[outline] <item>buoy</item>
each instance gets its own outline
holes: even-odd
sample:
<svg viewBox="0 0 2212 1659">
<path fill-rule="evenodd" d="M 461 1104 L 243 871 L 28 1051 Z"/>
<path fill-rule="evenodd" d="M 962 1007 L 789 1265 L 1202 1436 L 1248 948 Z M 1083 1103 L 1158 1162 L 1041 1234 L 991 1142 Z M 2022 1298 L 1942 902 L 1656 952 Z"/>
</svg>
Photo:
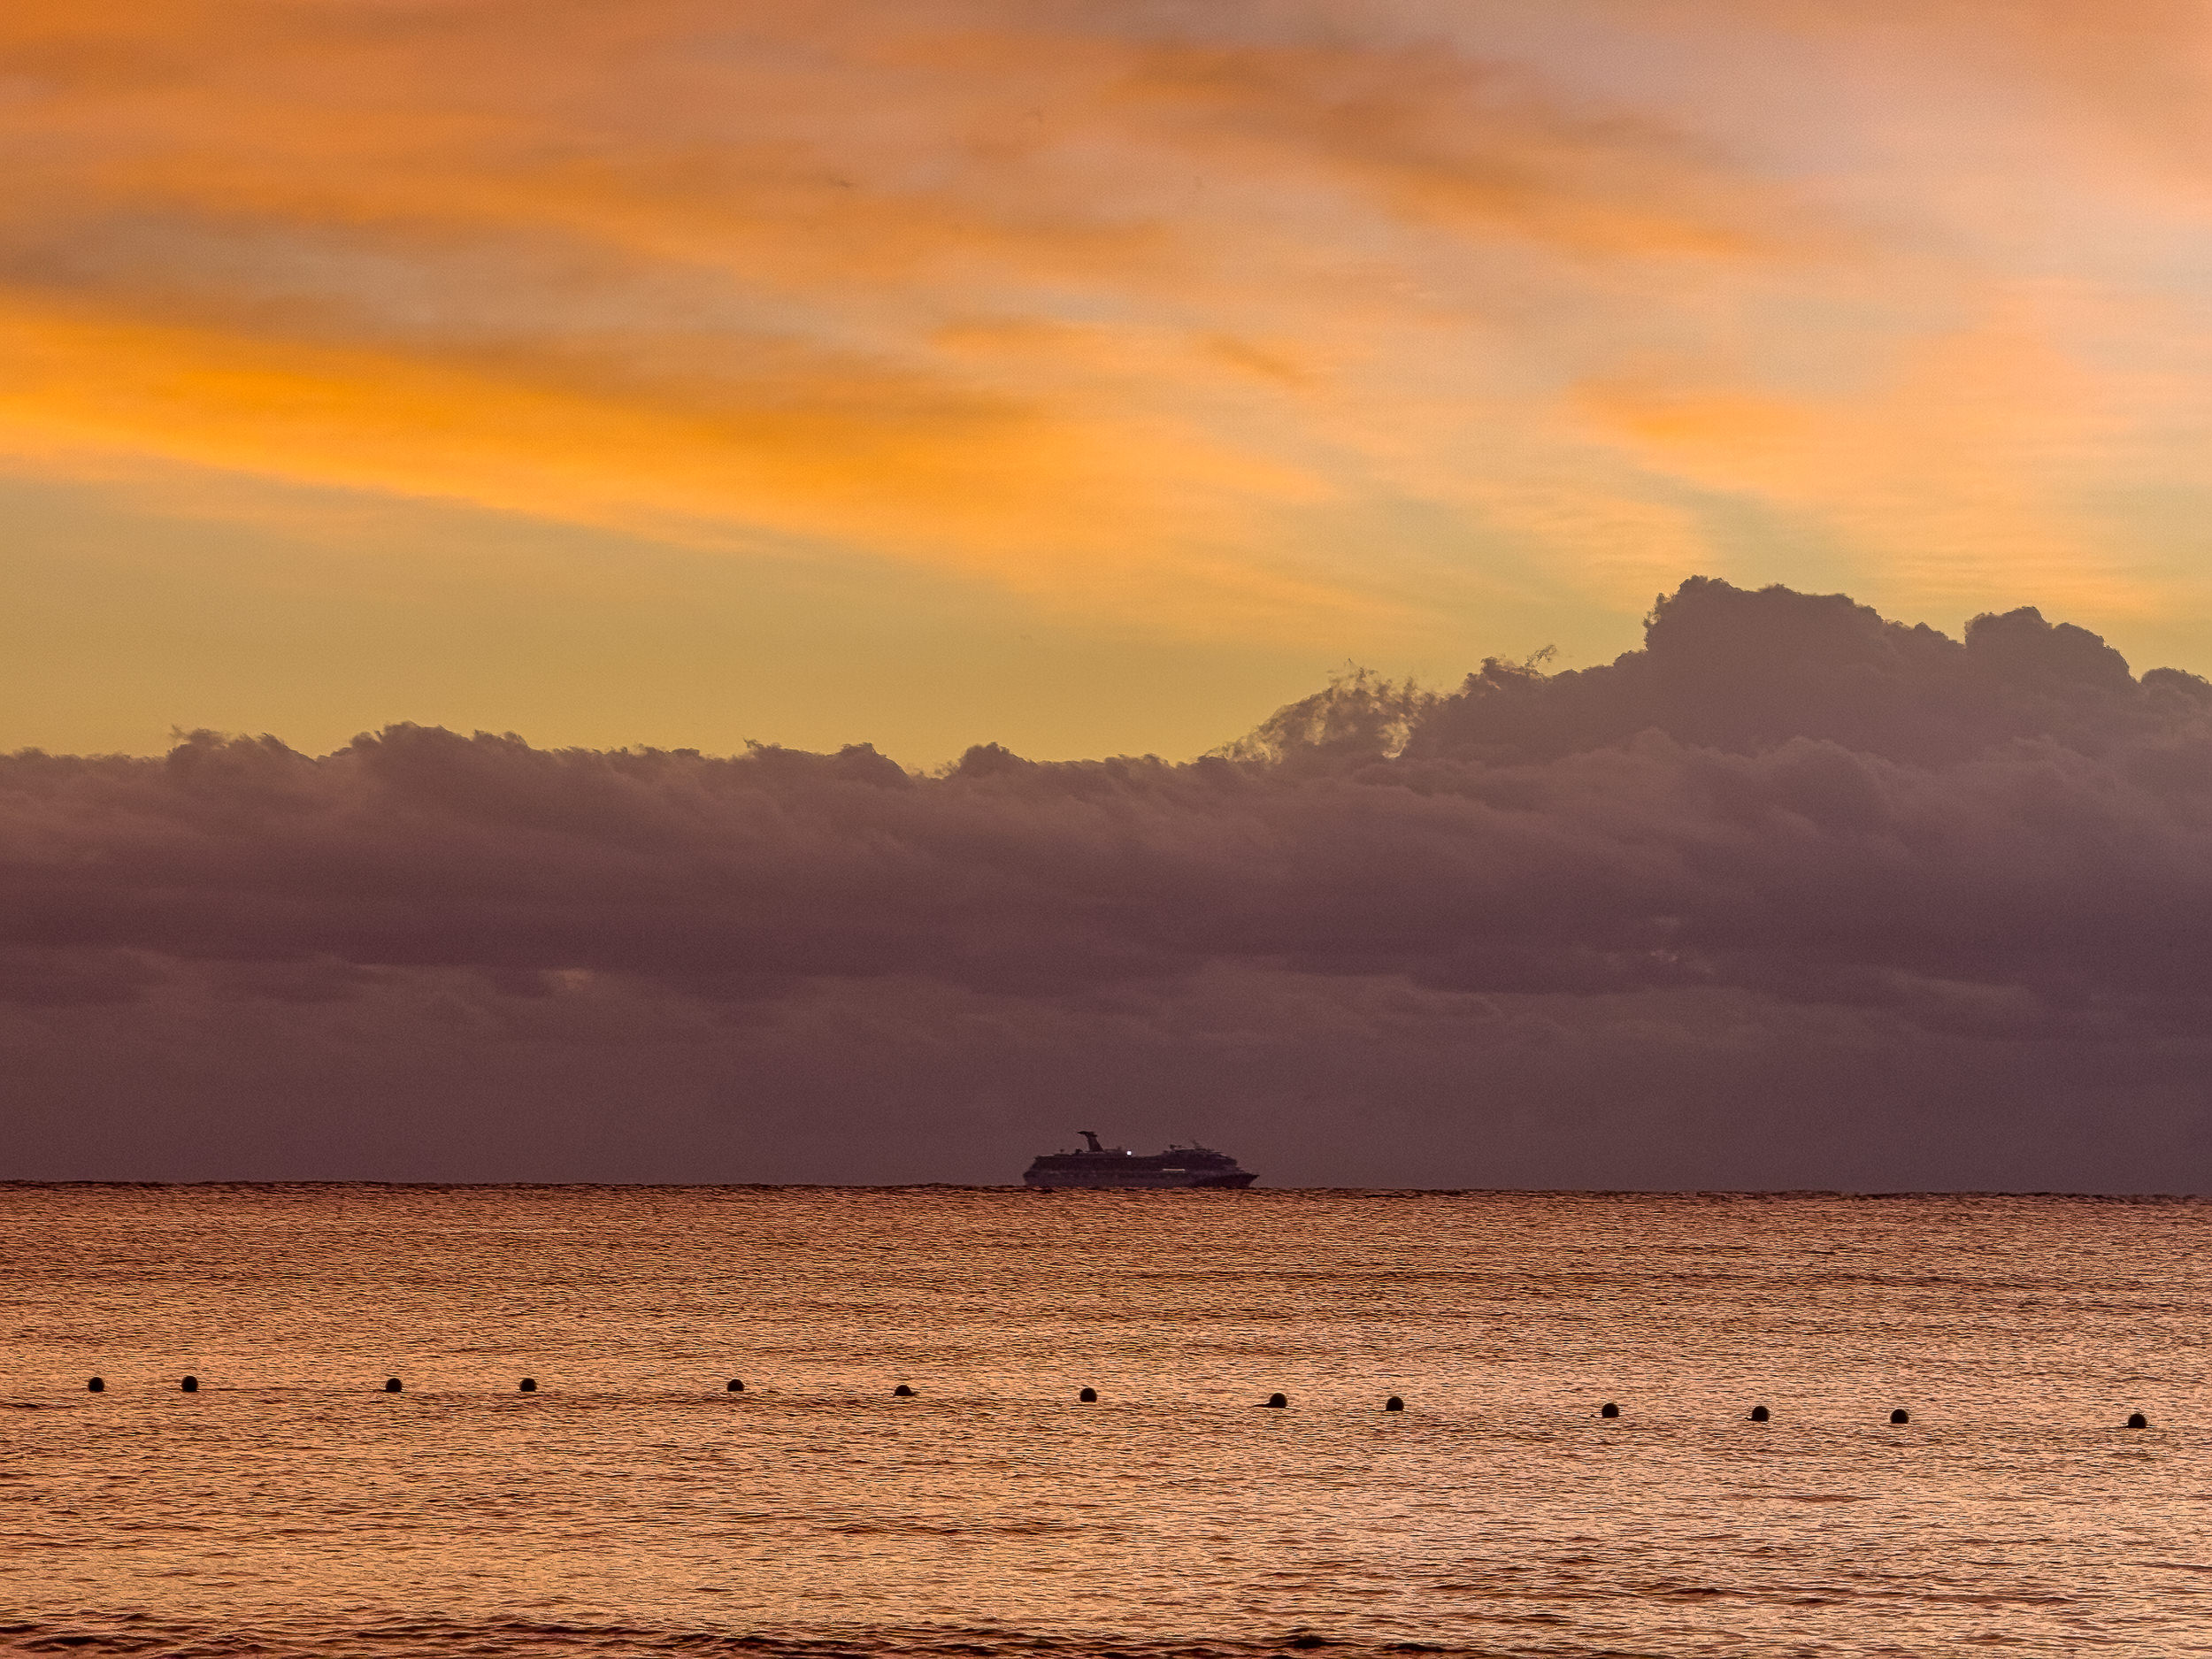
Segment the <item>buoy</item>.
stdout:
<svg viewBox="0 0 2212 1659">
<path fill-rule="evenodd" d="M 520 1380 L 518 1386 L 518 1392 L 525 1393 L 534 1393 L 537 1391 L 538 1385 L 534 1378 L 525 1378 Z"/>
<path fill-rule="evenodd" d="M 737 1393 L 745 1392 L 745 1384 L 740 1379 L 730 1379 L 726 1385 L 726 1392 Z"/>
<path fill-rule="evenodd" d="M 1759 1423 L 1770 1421 L 1770 1412 L 1768 1408 L 1763 1405 L 1754 1406 L 1749 1414 L 1749 1420 Z"/>
<path fill-rule="evenodd" d="M 1095 1403 L 1099 1397 L 1094 1387 L 1086 1386 L 1079 1391 L 1078 1398 L 1079 1402 L 1087 1403 Z"/>
<path fill-rule="evenodd" d="M 1907 1425 L 1909 1421 L 1909 1412 L 1902 1409 L 1893 1409 L 1888 1421 L 1893 1425 Z"/>
<path fill-rule="evenodd" d="M 93 1393 L 100 1393 L 104 1391 L 105 1386 L 104 1379 L 96 1376 L 88 1379 L 87 1384 L 88 1391 Z"/>
<path fill-rule="evenodd" d="M 396 1394 L 402 1392 L 402 1380 L 396 1377 L 388 1379 L 384 1385 L 384 1392 L 390 1394 Z"/>
<path fill-rule="evenodd" d="M 2148 1426 L 2147 1418 L 2143 1413 L 2139 1412 L 2131 1414 L 2126 1422 L 2126 1426 L 2131 1429 L 2143 1429 Z"/>
<path fill-rule="evenodd" d="M 1283 1393 L 1276 1393 L 1271 1394 L 1265 1402 L 1265 1408 L 1275 1409 L 1287 1408 L 1287 1398 Z"/>
<path fill-rule="evenodd" d="M 1392 1412 L 1402 1411 L 1405 1404 L 1400 1396 L 1392 1395 L 1386 1399 L 1382 1409 Z"/>
<path fill-rule="evenodd" d="M 897 1386 L 893 1392 L 895 1397 L 916 1397 L 915 1391 L 909 1386 L 902 1383 Z"/>
<path fill-rule="evenodd" d="M 1599 1415 L 1603 1418 L 1610 1419 L 1618 1417 L 1620 1413 L 1618 1405 L 1610 1402 L 1601 1405 Z"/>
<path fill-rule="evenodd" d="M 181 1379 L 180 1386 L 181 1391 L 188 1394 L 199 1391 L 199 1381 L 196 1376 L 187 1375 Z"/>
</svg>

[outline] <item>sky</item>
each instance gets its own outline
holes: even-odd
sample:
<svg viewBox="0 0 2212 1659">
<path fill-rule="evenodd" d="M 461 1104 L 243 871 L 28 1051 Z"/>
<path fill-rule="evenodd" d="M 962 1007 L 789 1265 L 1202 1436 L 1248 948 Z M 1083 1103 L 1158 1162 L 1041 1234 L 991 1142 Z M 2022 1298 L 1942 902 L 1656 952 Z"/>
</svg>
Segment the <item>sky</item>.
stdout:
<svg viewBox="0 0 2212 1659">
<path fill-rule="evenodd" d="M 396 719 L 599 747 L 871 744 L 914 767 L 995 741 L 1037 757 L 1204 752 L 1350 663 L 1448 685 L 1486 654 L 1597 663 L 1632 647 L 1654 598 L 1692 573 L 1833 591 L 1954 632 L 1978 611 L 2052 606 L 2139 660 L 2212 668 L 2203 481 L 2212 228 L 2205 9 L 2156 0 L 1872 0 L 1848 8 L 1763 0 L 1176 4 L 914 0 L 747 7 L 687 0 L 21 0 L 0 22 L 0 555 L 7 563 L 0 747 L 152 754 L 178 729 L 271 733 L 317 753 Z"/>
<path fill-rule="evenodd" d="M 2161 0 L 1562 0 L 705 4 L 703 0 L 18 0 L 0 35 L 0 1094 L 12 1137 L 0 1178 L 1000 1181 L 1085 1121 L 1132 1141 L 1211 1138 L 1281 1185 L 2204 1190 L 2212 1185 L 2212 10 Z"/>
</svg>

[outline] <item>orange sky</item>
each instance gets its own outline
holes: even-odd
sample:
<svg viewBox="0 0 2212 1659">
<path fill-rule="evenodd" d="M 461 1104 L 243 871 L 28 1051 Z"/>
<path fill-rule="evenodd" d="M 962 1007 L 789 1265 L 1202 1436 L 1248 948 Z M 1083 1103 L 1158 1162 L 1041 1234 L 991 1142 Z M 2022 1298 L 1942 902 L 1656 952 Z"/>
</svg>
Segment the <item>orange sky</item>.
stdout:
<svg viewBox="0 0 2212 1659">
<path fill-rule="evenodd" d="M 2205 9 L 2173 4 L 1558 0 L 1554 4 L 1172 4 L 503 0 L 22 0 L 0 14 L 0 551 L 8 577 L 0 746 L 152 749 L 174 725 L 273 732 L 315 749 L 392 718 L 518 730 L 541 743 L 876 743 L 917 764 L 992 738 L 1037 756 L 1209 747 L 1353 659 L 1440 678 L 1555 641 L 1571 664 L 1625 649 L 1652 595 L 1693 572 L 1832 589 L 1952 630 L 1972 611 L 2032 603 L 2106 633 L 2134 659 L 2212 670 L 2201 464 L 2212 422 L 2212 123 Z"/>
</svg>

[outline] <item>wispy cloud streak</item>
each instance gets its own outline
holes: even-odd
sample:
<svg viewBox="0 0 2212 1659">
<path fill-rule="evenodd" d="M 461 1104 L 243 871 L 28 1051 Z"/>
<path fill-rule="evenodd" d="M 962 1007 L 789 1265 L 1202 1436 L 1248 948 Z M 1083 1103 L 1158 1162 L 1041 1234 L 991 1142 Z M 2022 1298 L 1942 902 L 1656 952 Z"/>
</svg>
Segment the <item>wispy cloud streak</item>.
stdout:
<svg viewBox="0 0 2212 1659">
<path fill-rule="evenodd" d="M 915 563 L 1151 627 L 1321 634 L 1347 611 L 1402 631 L 1431 625 L 1439 548 L 1391 545 L 1410 507 L 1447 542 L 1485 547 L 1455 579 L 1469 594 L 1535 579 L 1625 607 L 1686 564 L 1761 572 L 1804 543 L 1893 603 L 1986 603 L 2016 575 L 2102 614 L 2168 605 L 2194 580 L 2177 561 L 2176 445 L 2203 431 L 2201 291 L 2177 273 L 2208 230 L 2189 145 L 2193 13 L 2171 8 L 1495 8 L 838 6 L 748 12 L 651 0 L 636 6 L 18 6 L 0 26 L 11 189 L 0 211 L 0 437 L 42 466 L 137 455 L 285 480 L 436 496 L 733 548 L 766 533 Z"/>
</svg>

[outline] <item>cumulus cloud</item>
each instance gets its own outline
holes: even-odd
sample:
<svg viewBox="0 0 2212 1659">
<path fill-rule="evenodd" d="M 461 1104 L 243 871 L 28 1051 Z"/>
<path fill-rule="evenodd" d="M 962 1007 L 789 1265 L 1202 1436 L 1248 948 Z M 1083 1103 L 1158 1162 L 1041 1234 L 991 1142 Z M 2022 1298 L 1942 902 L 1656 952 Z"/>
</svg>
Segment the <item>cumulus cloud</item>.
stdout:
<svg viewBox="0 0 2212 1659">
<path fill-rule="evenodd" d="M 1494 660 L 1441 695 L 1352 674 L 1210 757 L 1037 764 L 987 743 L 937 775 L 915 776 L 863 745 L 833 754 L 541 751 L 516 738 L 396 726 L 317 758 L 265 739 L 194 735 L 158 759 L 19 754 L 0 763 L 0 987 L 31 1050 L 77 1018 L 216 1063 L 193 1022 L 256 1017 L 264 1045 L 308 1025 L 377 1048 L 433 1031 L 455 1077 L 520 1046 L 625 1050 L 733 1041 L 775 1049 L 772 1085 L 749 1072 L 757 1110 L 812 1099 L 826 1119 L 879 1127 L 949 1069 L 988 1095 L 1018 1078 L 1043 1096 L 1069 1086 L 1064 1065 L 1120 1031 L 1185 1102 L 1279 1047 L 1310 1052 L 1323 1032 L 1406 1065 L 1513 1065 L 1521 1112 L 1578 1071 L 1578 1030 L 1628 1089 L 1641 1068 L 1715 1080 L 1717 1109 L 1819 1115 L 1853 1088 L 1876 1113 L 1896 1106 L 1898 1052 L 1982 1053 L 2001 1073 L 2032 1055 L 2108 1056 L 2104 1080 L 2148 1067 L 2131 1101 L 2188 1097 L 2212 1001 L 2212 683 L 2169 669 L 2138 675 L 2094 634 L 2025 609 L 1975 618 L 1961 639 L 1886 620 L 1847 599 L 1694 580 L 1655 606 L 1643 647 L 1605 666 L 1561 672 Z M 1852 1065 L 1777 1103 L 1745 1096 L 1741 1054 L 1784 1033 L 1849 1050 Z M 1470 1180 L 1469 1128 L 1501 1107 L 1469 1100 L 1436 1126 Z M 1302 1133 L 1345 1128 L 1347 1099 L 1294 1102 Z M 856 1084 L 869 1045 L 910 1067 L 902 1084 Z M 1574 1179 L 1555 1125 L 1530 1130 L 1553 1163 Z M 1436 1171 L 1384 1161 L 1394 1179 Z"/>
</svg>

